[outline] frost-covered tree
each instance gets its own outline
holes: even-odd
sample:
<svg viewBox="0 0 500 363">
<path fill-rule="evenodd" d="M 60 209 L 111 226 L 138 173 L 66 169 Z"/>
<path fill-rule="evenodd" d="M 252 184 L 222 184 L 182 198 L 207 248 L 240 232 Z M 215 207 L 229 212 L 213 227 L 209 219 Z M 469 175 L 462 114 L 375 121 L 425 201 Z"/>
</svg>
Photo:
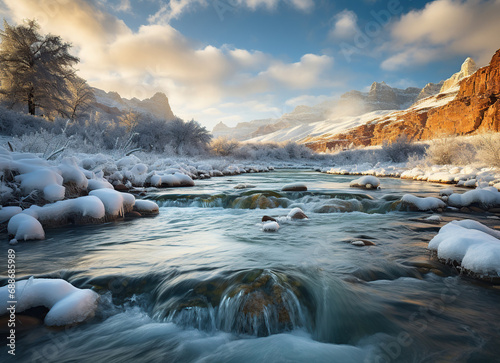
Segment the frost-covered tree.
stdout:
<svg viewBox="0 0 500 363">
<path fill-rule="evenodd" d="M 90 107 L 95 101 L 95 97 L 94 93 L 91 88 L 88 84 L 87 81 L 77 76 L 73 76 L 67 81 L 68 85 L 68 89 L 70 93 L 70 97 L 68 101 L 63 104 L 62 115 L 68 117 L 72 120 L 78 119 L 86 113 L 87 113 Z"/>
<path fill-rule="evenodd" d="M 9 102 L 11 106 L 21 103 L 27 105 L 29 114 L 35 115 L 37 108 L 53 109 L 62 104 L 71 96 L 68 87 L 68 82 L 74 75 L 75 71 L 73 67 L 80 59 L 69 54 L 70 44 L 62 41 L 61 37 L 48 34 L 44 36 L 39 33 L 39 25 L 33 20 L 27 20 L 21 25 L 11 26 L 4 20 L 4 30 L 0 32 L 0 91 L 3 98 Z"/>
</svg>

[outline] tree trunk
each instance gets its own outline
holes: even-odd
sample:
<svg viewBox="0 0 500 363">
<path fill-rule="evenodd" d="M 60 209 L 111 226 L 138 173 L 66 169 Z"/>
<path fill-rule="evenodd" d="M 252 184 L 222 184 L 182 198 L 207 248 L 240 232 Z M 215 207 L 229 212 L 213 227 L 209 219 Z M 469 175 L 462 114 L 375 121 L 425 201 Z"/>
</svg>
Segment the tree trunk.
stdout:
<svg viewBox="0 0 500 363">
<path fill-rule="evenodd" d="M 36 112 L 34 100 L 33 90 L 32 89 L 29 91 L 28 98 L 28 110 L 29 114 L 34 115 L 35 115 Z"/>
</svg>

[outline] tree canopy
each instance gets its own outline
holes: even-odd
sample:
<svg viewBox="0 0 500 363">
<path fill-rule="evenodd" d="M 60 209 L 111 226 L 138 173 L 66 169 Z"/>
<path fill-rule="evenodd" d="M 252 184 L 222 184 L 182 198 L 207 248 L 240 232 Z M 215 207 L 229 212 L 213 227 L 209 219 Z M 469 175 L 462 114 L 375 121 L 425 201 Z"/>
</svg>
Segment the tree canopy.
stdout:
<svg viewBox="0 0 500 363">
<path fill-rule="evenodd" d="M 61 37 L 48 34 L 44 36 L 39 33 L 39 25 L 33 20 L 26 20 L 23 25 L 13 26 L 4 21 L 4 30 L 0 32 L 0 95 L 13 106 L 17 104 L 26 104 L 30 114 L 35 115 L 37 108 L 49 110 L 54 110 L 67 108 L 68 99 L 72 98 L 72 93 L 69 87 L 74 81 L 75 73 L 74 65 L 78 63 L 79 59 L 69 53 L 72 44 L 62 41 Z"/>
</svg>

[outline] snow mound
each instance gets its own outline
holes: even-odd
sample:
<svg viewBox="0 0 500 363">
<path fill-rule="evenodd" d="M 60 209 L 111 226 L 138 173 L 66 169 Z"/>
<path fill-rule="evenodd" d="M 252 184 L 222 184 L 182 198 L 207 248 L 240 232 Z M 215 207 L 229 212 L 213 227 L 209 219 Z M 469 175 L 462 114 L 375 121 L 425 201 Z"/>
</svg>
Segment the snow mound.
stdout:
<svg viewBox="0 0 500 363">
<path fill-rule="evenodd" d="M 92 191 L 98 189 L 114 189 L 113 185 L 111 184 L 107 181 L 103 179 L 99 180 L 95 179 L 89 179 L 88 182 L 87 190 L 90 191 Z"/>
<path fill-rule="evenodd" d="M 270 221 L 263 223 L 262 228 L 262 230 L 265 232 L 277 232 L 279 228 L 279 224 L 277 222 L 271 221 Z"/>
<path fill-rule="evenodd" d="M 28 195 L 35 190 L 39 190 L 44 192 L 44 198 L 50 201 L 54 201 L 53 197 L 57 194 L 54 189 L 47 189 L 45 188 L 51 185 L 57 185 L 62 187 L 63 177 L 55 171 L 51 169 L 45 168 L 36 170 L 23 174 L 21 174 L 15 177 L 16 181 L 20 182 L 21 189 L 24 195 Z M 48 194 L 45 194 L 47 190 Z"/>
<path fill-rule="evenodd" d="M 123 193 L 110 189 L 105 188 L 101 189 L 94 190 L 89 193 L 90 196 L 94 196 L 100 199 L 104 205 L 105 210 L 106 214 L 113 216 L 122 216 L 126 213 L 132 210 L 134 205 L 136 201 L 134 196 L 128 193 Z"/>
<path fill-rule="evenodd" d="M 32 278 L 16 282 L 16 312 L 21 312 L 33 307 L 42 306 L 50 309 L 45 318 L 45 324 L 49 326 L 62 326 L 82 322 L 93 316 L 97 306 L 97 302 L 99 295 L 93 291 L 88 289 L 79 289 L 62 279 L 36 279 Z M 9 296 L 8 286 L 4 286 L 0 288 L 0 315 L 6 314 L 9 306 L 6 302 L 11 300 Z"/>
<path fill-rule="evenodd" d="M 156 174 L 151 176 L 151 186 L 158 187 L 172 187 L 191 186 L 195 185 L 194 181 L 187 175 L 176 172 L 177 173 L 171 174 Z"/>
<path fill-rule="evenodd" d="M 2 223 L 6 222 L 12 218 L 13 216 L 22 212 L 22 208 L 14 206 L 8 206 L 6 207 L 2 207 L 0 210 L 0 223 Z"/>
<path fill-rule="evenodd" d="M 476 203 L 481 205 L 485 207 L 491 207 L 495 206 L 500 205 L 500 192 L 496 188 L 492 187 L 487 187 L 487 188 L 468 191 L 462 194 L 453 194 L 449 196 L 448 200 L 448 204 L 455 207 L 466 207 L 472 204 Z"/>
<path fill-rule="evenodd" d="M 20 213 L 13 216 L 10 220 L 8 224 L 8 231 L 9 235 L 13 235 L 16 240 L 35 240 L 39 239 L 41 240 L 45 238 L 45 234 L 42 225 L 36 218 L 24 213 Z"/>
<path fill-rule="evenodd" d="M 159 212 L 159 208 L 158 206 L 155 202 L 147 200 L 136 200 L 133 209 L 138 212 L 145 215 L 158 214 Z"/>
<path fill-rule="evenodd" d="M 422 211 L 435 210 L 441 208 L 445 208 L 447 204 L 440 199 L 432 197 L 419 197 L 409 194 L 405 194 L 401 200 L 403 204 L 408 206 L 412 209 Z"/>
<path fill-rule="evenodd" d="M 429 243 L 428 248 L 432 251 L 436 252 L 438 258 L 448 263 L 458 263 L 464 269 L 482 277 L 500 277 L 500 232 L 489 228 L 476 221 L 468 220 L 461 221 L 453 221 L 442 227 L 439 232 Z"/>
<path fill-rule="evenodd" d="M 369 175 L 353 180 L 350 184 L 350 187 L 355 187 L 369 189 L 377 189 L 380 185 L 380 181 L 377 177 Z"/>
</svg>

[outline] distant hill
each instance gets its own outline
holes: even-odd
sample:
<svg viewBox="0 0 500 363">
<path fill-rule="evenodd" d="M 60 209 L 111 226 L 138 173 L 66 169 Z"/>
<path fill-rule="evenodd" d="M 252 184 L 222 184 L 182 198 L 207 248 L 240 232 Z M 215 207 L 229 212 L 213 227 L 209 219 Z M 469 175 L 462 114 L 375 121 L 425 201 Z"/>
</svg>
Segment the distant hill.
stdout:
<svg viewBox="0 0 500 363">
<path fill-rule="evenodd" d="M 175 116 L 171 109 L 167 96 L 163 93 L 158 92 L 150 98 L 142 100 L 135 98 L 129 99 L 123 98 L 116 92 L 106 92 L 96 88 L 92 88 L 96 99 L 96 101 L 92 106 L 92 110 L 100 113 L 111 119 L 115 119 L 123 116 L 130 112 L 141 114 L 150 114 L 158 118 L 170 120 L 175 118 Z"/>
</svg>

